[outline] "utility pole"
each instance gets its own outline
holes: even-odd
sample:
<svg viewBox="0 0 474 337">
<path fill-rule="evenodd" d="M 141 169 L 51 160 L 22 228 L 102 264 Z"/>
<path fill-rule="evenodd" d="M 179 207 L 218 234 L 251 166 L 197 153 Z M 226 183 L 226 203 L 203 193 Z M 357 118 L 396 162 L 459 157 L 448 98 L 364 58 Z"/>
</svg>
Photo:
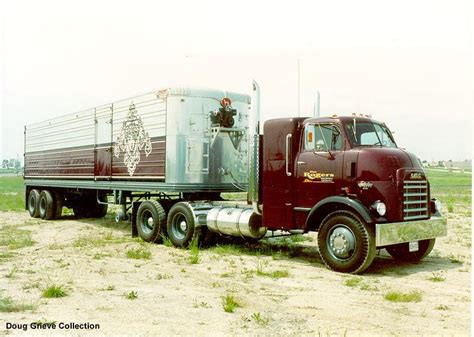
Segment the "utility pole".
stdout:
<svg viewBox="0 0 474 337">
<path fill-rule="evenodd" d="M 298 117 L 300 117 L 300 60 L 298 57 L 298 70 L 297 68 L 298 72 L 298 110 L 297 108 L 298 113 Z"/>
</svg>

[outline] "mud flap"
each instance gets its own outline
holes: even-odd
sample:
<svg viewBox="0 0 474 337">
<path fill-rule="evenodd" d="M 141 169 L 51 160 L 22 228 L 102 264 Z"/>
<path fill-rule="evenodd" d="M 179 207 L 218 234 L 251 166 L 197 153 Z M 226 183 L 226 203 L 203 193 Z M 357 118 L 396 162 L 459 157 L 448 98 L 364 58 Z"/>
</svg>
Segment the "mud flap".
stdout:
<svg viewBox="0 0 474 337">
<path fill-rule="evenodd" d="M 141 202 L 133 202 L 132 205 L 132 216 L 131 223 L 132 237 L 138 237 L 138 233 L 136 219 L 137 212 Z"/>
</svg>

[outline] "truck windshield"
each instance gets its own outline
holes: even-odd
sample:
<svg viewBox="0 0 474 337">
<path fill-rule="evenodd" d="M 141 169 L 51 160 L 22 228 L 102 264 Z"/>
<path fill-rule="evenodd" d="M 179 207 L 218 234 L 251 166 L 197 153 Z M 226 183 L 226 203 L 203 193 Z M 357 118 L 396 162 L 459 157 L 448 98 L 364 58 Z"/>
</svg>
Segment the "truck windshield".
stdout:
<svg viewBox="0 0 474 337">
<path fill-rule="evenodd" d="M 353 146 L 374 146 L 389 147 L 393 148 L 397 147 L 397 146 L 391 134 L 391 133 L 385 125 L 367 121 L 359 121 L 355 118 L 352 122 L 348 122 L 345 126 L 350 141 Z"/>
</svg>

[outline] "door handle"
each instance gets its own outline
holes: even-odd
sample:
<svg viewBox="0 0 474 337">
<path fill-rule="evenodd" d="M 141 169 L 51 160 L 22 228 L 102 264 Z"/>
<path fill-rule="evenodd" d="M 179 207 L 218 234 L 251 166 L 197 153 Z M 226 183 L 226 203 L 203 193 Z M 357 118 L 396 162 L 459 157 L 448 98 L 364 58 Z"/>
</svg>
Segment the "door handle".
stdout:
<svg viewBox="0 0 474 337">
<path fill-rule="evenodd" d="M 307 163 L 303 161 L 297 161 L 297 165 L 306 165 Z"/>
<path fill-rule="evenodd" d="M 286 162 L 285 165 L 286 175 L 288 176 L 292 176 L 292 174 L 289 170 L 290 152 L 290 141 L 292 137 L 291 133 L 286 135 L 285 150 L 285 158 Z"/>
</svg>

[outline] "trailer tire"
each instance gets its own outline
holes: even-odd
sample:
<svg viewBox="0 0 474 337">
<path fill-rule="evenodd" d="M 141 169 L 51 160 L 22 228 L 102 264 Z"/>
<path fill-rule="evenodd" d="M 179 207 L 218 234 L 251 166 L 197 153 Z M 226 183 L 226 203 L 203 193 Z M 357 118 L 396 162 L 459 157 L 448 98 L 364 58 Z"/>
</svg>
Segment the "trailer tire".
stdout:
<svg viewBox="0 0 474 337">
<path fill-rule="evenodd" d="M 170 210 L 168 215 L 167 226 L 167 233 L 170 240 L 175 246 L 180 247 L 188 247 L 195 236 L 196 235 L 201 236 L 202 230 L 197 230 L 195 223 L 194 216 L 192 211 L 189 205 L 185 202 L 179 202 L 172 206 Z"/>
<path fill-rule="evenodd" d="M 160 203 L 155 200 L 146 200 L 141 203 L 137 211 L 137 217 L 136 221 L 137 231 L 141 239 L 147 242 L 154 242 L 158 243 L 162 241 L 162 233 L 166 225 L 166 214 L 163 208 Z"/>
<path fill-rule="evenodd" d="M 28 211 L 31 217 L 35 218 L 39 218 L 39 203 L 40 193 L 37 189 L 33 189 L 29 192 L 28 197 Z"/>
<path fill-rule="evenodd" d="M 94 200 L 94 202 L 91 202 L 91 216 L 95 218 L 103 218 L 107 213 L 108 209 L 108 205 L 106 204 L 101 204 L 96 201 L 98 200 Z M 107 202 L 107 196 L 103 194 L 100 194 L 98 198 L 99 198 L 99 201 L 103 202 Z"/>
<path fill-rule="evenodd" d="M 323 221 L 318 234 L 318 244 L 321 257 L 326 266 L 335 271 L 349 273 L 360 273 L 370 266 L 375 256 L 376 250 L 374 236 L 370 228 L 354 214 L 346 211 L 338 211 L 328 215 Z"/>
<path fill-rule="evenodd" d="M 47 220 L 51 220 L 55 218 L 56 212 L 56 203 L 50 191 L 46 190 L 42 190 L 40 194 L 39 203 L 39 214 L 42 219 Z"/>
<path fill-rule="evenodd" d="M 419 247 L 418 251 L 410 252 L 409 249 L 409 243 L 398 244 L 386 247 L 387 252 L 395 259 L 410 262 L 415 262 L 419 261 L 428 255 L 432 250 L 434 246 L 436 240 L 434 239 L 430 239 L 418 241 Z"/>
</svg>

